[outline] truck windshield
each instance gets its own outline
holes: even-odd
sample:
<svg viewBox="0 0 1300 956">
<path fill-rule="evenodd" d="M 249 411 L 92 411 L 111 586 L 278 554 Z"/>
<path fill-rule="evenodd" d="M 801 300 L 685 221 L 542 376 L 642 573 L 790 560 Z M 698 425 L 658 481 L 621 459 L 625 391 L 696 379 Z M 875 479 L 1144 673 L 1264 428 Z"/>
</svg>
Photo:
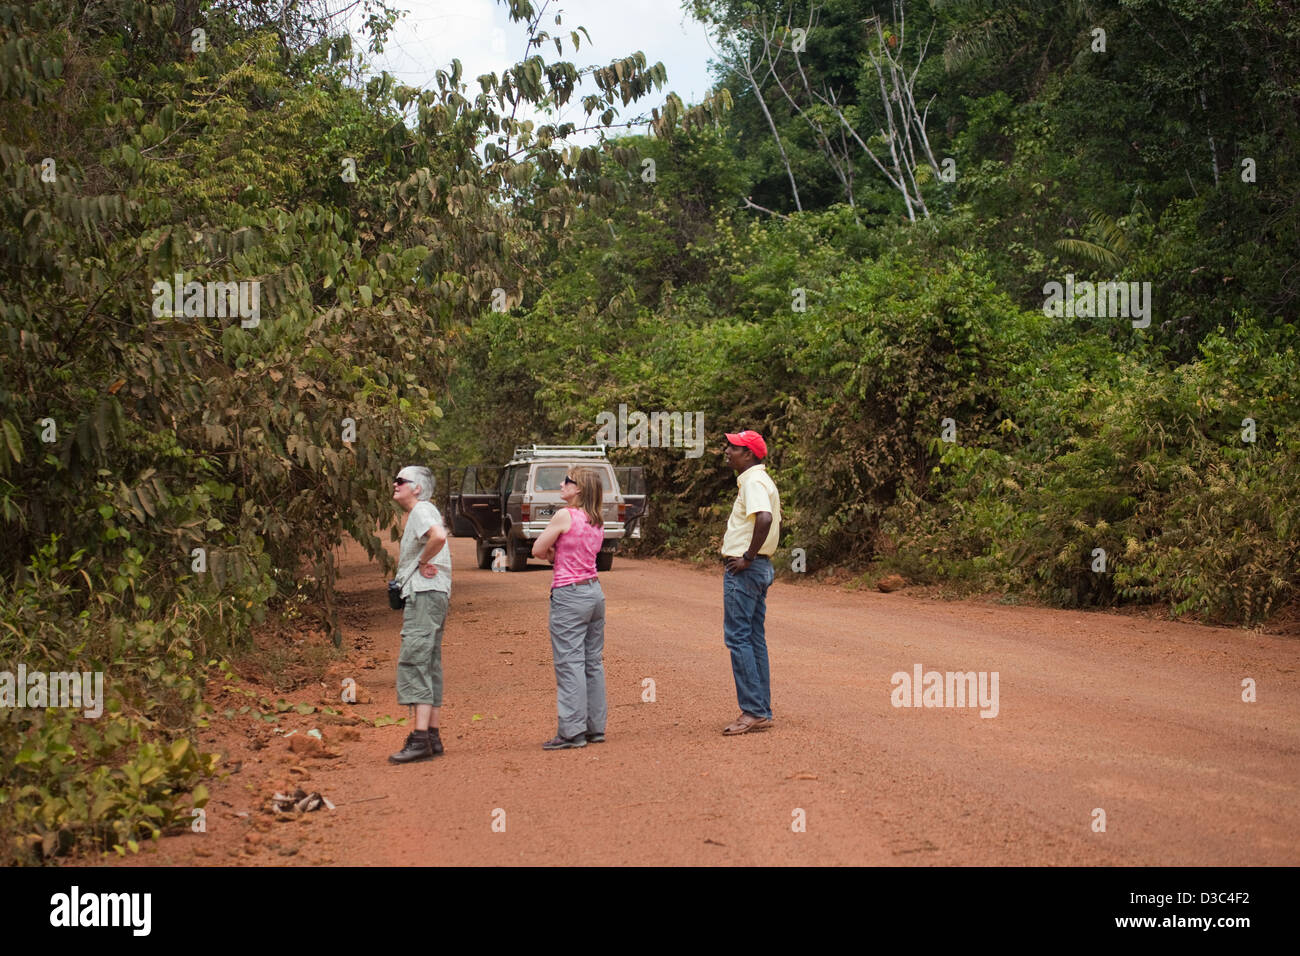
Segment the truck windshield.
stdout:
<svg viewBox="0 0 1300 956">
<path fill-rule="evenodd" d="M 585 466 L 577 463 L 570 465 L 550 465 L 537 468 L 534 479 L 534 490 L 545 492 L 558 492 L 565 476 L 571 471 Z M 609 492 L 611 488 L 610 471 L 606 468 L 598 468 L 604 492 Z"/>
</svg>

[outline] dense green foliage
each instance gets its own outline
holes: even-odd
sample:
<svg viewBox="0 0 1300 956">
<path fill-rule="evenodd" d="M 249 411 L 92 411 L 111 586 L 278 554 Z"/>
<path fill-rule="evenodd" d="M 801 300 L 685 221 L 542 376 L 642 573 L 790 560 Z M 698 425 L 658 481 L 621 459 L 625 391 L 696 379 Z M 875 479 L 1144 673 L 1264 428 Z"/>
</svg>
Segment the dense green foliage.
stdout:
<svg viewBox="0 0 1300 956">
<path fill-rule="evenodd" d="M 699 555 L 715 548 L 731 482 L 716 453 L 724 430 L 753 426 L 766 434 L 788 515 L 782 545 L 807 549 L 810 569 L 843 562 L 900 570 L 915 580 L 1032 595 L 1063 605 L 1156 602 L 1212 622 L 1258 622 L 1298 596 L 1300 397 L 1297 393 L 1295 249 L 1300 248 L 1300 22 L 1286 5 L 1227 2 L 851 2 L 797 3 L 700 0 L 687 6 L 725 35 L 718 78 L 735 105 L 712 130 L 629 144 L 656 161 L 656 180 L 632 179 L 628 203 L 574 222 L 574 240 L 511 313 L 482 318 L 452 353 L 452 459 L 500 455 L 514 440 L 592 440 L 597 413 L 617 409 L 703 411 L 709 438 L 705 457 L 691 460 L 679 449 L 618 449 L 617 458 L 647 465 L 655 515 L 646 546 Z M 919 158 L 913 172 L 927 213 L 909 221 L 905 199 L 865 153 L 889 154 L 880 89 L 884 48 L 910 70 L 937 166 Z M 1045 284 L 1075 279 L 1151 283 L 1150 326 L 1116 315 L 1045 316 Z M 794 28 L 808 29 L 796 64 Z"/>
</svg>

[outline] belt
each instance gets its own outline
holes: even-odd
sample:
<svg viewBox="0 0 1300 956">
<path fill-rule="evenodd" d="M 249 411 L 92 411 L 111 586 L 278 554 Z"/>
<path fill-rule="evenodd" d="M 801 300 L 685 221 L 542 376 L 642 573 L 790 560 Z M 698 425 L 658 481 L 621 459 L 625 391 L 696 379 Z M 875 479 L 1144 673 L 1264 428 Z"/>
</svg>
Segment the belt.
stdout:
<svg viewBox="0 0 1300 956">
<path fill-rule="evenodd" d="M 739 556 L 722 555 L 720 559 L 724 565 L 727 560 L 734 558 L 737 559 L 743 559 L 743 555 Z M 760 554 L 755 557 L 753 561 L 764 560 L 770 560 L 771 555 L 766 555 Z"/>
<path fill-rule="evenodd" d="M 592 578 L 584 579 L 580 581 L 572 582 L 562 585 L 553 586 L 551 590 L 591 583 L 598 583 L 598 577 L 594 577 Z"/>
</svg>

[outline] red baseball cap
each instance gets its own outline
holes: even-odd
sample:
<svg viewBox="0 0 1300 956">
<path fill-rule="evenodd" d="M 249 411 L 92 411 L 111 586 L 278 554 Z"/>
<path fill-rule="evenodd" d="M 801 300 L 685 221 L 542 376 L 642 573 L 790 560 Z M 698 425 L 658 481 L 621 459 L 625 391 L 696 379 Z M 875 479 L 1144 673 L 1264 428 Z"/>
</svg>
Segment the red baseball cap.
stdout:
<svg viewBox="0 0 1300 956">
<path fill-rule="evenodd" d="M 766 443 L 760 434 L 751 430 L 745 430 L 738 433 L 725 433 L 725 437 L 730 444 L 740 447 L 747 447 L 760 459 L 766 457 L 767 451 Z"/>
</svg>

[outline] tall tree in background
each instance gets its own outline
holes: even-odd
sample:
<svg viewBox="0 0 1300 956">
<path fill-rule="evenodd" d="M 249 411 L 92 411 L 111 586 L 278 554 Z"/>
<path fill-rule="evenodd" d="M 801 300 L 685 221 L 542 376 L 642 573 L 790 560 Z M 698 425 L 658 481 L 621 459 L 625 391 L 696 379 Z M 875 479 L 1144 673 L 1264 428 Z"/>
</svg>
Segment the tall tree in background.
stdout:
<svg viewBox="0 0 1300 956">
<path fill-rule="evenodd" d="M 742 80 L 753 103 L 757 104 L 778 151 L 796 211 L 803 209 L 795 167 L 785 143 L 800 127 L 836 181 L 842 201 L 856 208 L 858 167 L 875 168 L 898 198 L 909 221 L 931 215 L 921 186 L 943 176 L 930 139 L 930 110 L 934 97 L 917 89 L 935 26 L 923 26 L 919 35 L 911 25 L 906 0 L 893 0 L 879 12 L 835 2 L 824 3 L 759 5 L 731 0 L 701 0 L 692 4 L 692 13 L 718 33 L 722 54 L 720 65 Z M 768 210 L 746 197 L 747 207 Z"/>
</svg>

